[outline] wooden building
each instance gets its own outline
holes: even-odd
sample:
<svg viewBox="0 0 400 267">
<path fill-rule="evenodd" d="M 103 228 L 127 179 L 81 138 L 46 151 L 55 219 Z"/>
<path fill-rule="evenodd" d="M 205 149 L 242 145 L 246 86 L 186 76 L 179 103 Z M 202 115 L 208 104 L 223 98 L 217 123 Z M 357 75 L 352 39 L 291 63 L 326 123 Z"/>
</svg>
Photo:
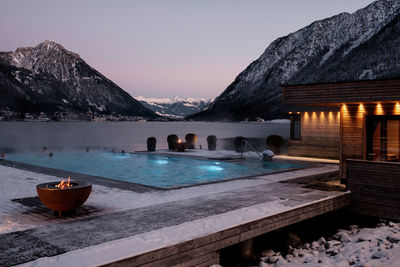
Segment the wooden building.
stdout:
<svg viewBox="0 0 400 267">
<path fill-rule="evenodd" d="M 335 158 L 340 159 L 340 177 L 344 179 L 348 178 L 349 186 L 358 192 L 354 197 L 359 193 L 371 196 L 375 194 L 386 195 L 389 189 L 389 196 L 394 196 L 394 199 L 384 198 L 391 205 L 400 205 L 400 79 L 393 79 L 389 80 L 378 80 L 298 85 L 283 85 L 283 110 L 291 115 L 291 140 L 288 149 L 289 155 Z M 379 205 L 373 198 L 368 205 Z M 397 208 L 398 218 L 400 218 L 400 209 Z"/>
</svg>

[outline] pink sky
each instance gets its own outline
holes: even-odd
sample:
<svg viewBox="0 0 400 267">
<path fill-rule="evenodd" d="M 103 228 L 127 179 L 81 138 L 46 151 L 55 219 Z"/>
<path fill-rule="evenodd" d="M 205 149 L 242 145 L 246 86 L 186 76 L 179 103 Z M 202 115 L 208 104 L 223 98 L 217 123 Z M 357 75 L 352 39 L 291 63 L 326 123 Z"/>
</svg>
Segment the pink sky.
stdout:
<svg viewBox="0 0 400 267">
<path fill-rule="evenodd" d="M 10 51 L 22 46 L 34 46 L 45 40 L 50 40 L 60 43 L 67 49 L 77 53 L 90 65 L 99 71 L 133 96 L 140 95 L 150 97 L 170 97 L 175 96 L 212 98 L 218 96 L 250 63 L 258 58 L 272 41 L 304 27 L 316 20 L 325 18 L 343 12 L 352 12 L 369 4 L 372 0 L 308 0 L 304 1 L 290 0 L 214 1 L 210 0 L 198 1 L 193 0 L 169 1 L 109 1 L 95 0 L 79 1 L 75 0 L 65 1 L 42 0 L 38 1 L 20 0 L 3 2 L 0 14 L 0 51 Z"/>
</svg>

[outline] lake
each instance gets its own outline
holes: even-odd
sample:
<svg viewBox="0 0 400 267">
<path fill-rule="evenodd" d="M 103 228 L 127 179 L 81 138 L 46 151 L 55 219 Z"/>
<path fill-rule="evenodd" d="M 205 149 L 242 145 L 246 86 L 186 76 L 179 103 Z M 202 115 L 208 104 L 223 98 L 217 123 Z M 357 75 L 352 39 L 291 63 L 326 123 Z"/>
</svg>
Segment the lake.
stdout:
<svg viewBox="0 0 400 267">
<path fill-rule="evenodd" d="M 167 148 L 167 143 L 166 139 L 169 134 L 177 134 L 182 140 L 187 133 L 195 133 L 198 137 L 198 143 L 206 150 L 207 146 L 206 139 L 208 135 L 216 135 L 218 139 L 217 144 L 217 149 L 226 149 L 230 139 L 236 136 L 244 136 L 247 138 L 258 139 L 260 144 L 264 144 L 266 137 L 272 134 L 276 134 L 281 136 L 285 139 L 289 139 L 289 123 L 262 122 L 256 123 L 250 122 L 235 123 L 213 122 L 0 122 L 0 148 L 6 152 L 17 150 L 36 150 L 46 146 L 50 149 L 56 149 L 86 147 L 102 147 L 121 149 L 128 151 L 145 150 L 147 137 L 153 136 L 157 138 L 157 149 Z"/>
</svg>

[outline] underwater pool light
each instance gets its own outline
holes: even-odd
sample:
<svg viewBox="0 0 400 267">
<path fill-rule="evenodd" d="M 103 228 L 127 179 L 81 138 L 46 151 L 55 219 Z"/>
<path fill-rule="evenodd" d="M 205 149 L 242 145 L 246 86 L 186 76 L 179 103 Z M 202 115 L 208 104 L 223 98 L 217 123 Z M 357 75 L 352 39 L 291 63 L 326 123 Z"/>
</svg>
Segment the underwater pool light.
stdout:
<svg viewBox="0 0 400 267">
<path fill-rule="evenodd" d="M 155 160 L 156 164 L 163 165 L 168 163 L 168 161 L 166 160 L 156 160 L 156 162 Z"/>
<path fill-rule="evenodd" d="M 128 154 L 123 154 L 119 155 L 114 155 L 113 157 L 117 159 L 125 159 L 130 158 L 130 155 Z"/>
<path fill-rule="evenodd" d="M 205 166 L 201 166 L 199 167 L 208 171 L 222 171 L 223 169 L 222 167 L 218 166 L 211 165 L 207 165 Z"/>
</svg>

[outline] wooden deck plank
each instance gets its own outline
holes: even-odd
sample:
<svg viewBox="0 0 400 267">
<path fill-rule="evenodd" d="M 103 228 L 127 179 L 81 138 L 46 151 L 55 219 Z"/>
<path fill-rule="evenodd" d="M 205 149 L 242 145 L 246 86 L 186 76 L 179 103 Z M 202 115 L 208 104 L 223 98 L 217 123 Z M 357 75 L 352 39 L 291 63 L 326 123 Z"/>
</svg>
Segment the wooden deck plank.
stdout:
<svg viewBox="0 0 400 267">
<path fill-rule="evenodd" d="M 340 195 L 298 207 L 287 211 L 272 215 L 269 215 L 264 218 L 243 224 L 202 237 L 164 248 L 105 265 L 104 266 L 194 266 L 199 266 L 201 261 L 216 263 L 219 250 L 239 243 L 252 238 L 284 227 L 316 216 L 345 207 L 350 205 L 350 193 L 345 193 Z"/>
</svg>

